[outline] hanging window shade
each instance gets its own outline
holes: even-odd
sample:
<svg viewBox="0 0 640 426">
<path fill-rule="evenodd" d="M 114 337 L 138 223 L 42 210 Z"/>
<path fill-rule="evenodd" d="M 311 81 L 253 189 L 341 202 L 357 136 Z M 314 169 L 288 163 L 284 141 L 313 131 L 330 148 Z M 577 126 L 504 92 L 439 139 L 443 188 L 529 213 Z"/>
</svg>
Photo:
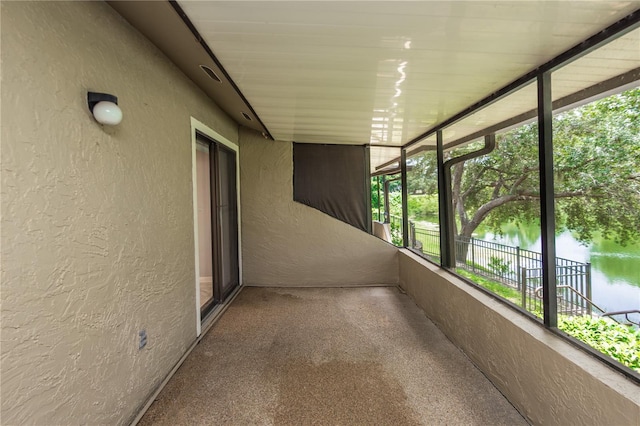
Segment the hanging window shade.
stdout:
<svg viewBox="0 0 640 426">
<path fill-rule="evenodd" d="M 370 232 L 371 217 L 370 200 L 369 161 L 368 148 L 364 146 L 346 145 L 330 145 L 294 143 L 293 149 L 294 163 L 294 200 L 319 210 L 366 232 Z"/>
</svg>

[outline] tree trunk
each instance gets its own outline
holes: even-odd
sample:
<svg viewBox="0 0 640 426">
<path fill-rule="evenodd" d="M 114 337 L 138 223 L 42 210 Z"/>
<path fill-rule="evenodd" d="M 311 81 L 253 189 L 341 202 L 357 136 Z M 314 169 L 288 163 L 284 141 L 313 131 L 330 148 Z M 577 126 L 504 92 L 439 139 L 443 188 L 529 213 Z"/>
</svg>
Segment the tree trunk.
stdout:
<svg viewBox="0 0 640 426">
<path fill-rule="evenodd" d="M 477 226 L 473 226 L 471 222 L 462 228 L 461 233 L 455 237 L 455 242 L 456 262 L 465 264 L 467 260 L 471 261 L 471 259 L 467 259 L 468 252 L 472 237 L 473 233 Z"/>
</svg>

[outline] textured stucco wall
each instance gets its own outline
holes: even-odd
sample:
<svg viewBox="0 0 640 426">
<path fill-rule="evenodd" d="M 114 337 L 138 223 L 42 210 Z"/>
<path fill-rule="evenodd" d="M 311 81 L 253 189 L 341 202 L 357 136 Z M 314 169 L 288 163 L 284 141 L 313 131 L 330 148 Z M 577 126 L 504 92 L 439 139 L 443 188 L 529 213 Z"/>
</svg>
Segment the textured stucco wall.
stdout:
<svg viewBox="0 0 640 426">
<path fill-rule="evenodd" d="M 308 206 L 293 201 L 293 160 L 291 143 L 266 140 L 256 132 L 242 128 L 240 134 L 241 197 L 242 213 L 242 244 L 244 283 L 248 285 L 279 286 L 326 286 L 396 284 L 398 279 L 397 249 L 389 244 Z"/>
<path fill-rule="evenodd" d="M 401 286 L 450 339 L 466 353 L 470 358 L 523 415 L 533 424 L 564 425 L 637 425 L 640 420 L 640 387 L 593 358 L 495 300 L 404 249 L 399 256 Z"/>
<path fill-rule="evenodd" d="M 1 2 L 2 71 L 1 296 L 1 420 L 2 424 L 123 424 L 131 419 L 153 390 L 196 338 L 190 115 L 232 140 L 237 142 L 237 126 L 153 46 L 103 2 Z M 111 92 L 117 96 L 125 117 L 117 128 L 104 128 L 93 120 L 86 106 L 86 90 Z M 138 351 L 138 330 L 147 329 L 148 346 Z"/>
</svg>

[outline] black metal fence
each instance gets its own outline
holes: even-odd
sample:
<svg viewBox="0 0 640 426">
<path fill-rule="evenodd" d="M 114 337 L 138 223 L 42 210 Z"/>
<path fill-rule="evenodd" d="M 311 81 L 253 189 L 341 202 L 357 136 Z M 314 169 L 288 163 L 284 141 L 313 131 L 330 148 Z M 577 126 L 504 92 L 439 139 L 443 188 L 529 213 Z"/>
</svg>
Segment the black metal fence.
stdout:
<svg viewBox="0 0 640 426">
<path fill-rule="evenodd" d="M 430 230 L 416 227 L 414 223 L 410 221 L 410 243 L 409 245 L 415 249 L 419 250 L 424 254 L 438 261 L 440 257 L 440 235 L 438 230 Z"/>
<path fill-rule="evenodd" d="M 521 293 L 521 306 L 532 312 L 542 312 L 542 300 L 540 294 L 542 283 L 542 253 L 536 252 L 480 239 L 456 237 L 455 243 L 457 266 L 477 275 L 482 276 L 516 290 Z M 570 315 L 588 315 L 592 314 L 591 289 L 591 264 L 556 257 L 556 280 L 558 300 L 558 313 Z M 415 226 L 413 222 L 409 221 L 409 241 L 407 245 L 429 257 L 438 259 L 440 255 L 440 234 L 438 230 L 427 229 Z M 402 229 L 402 217 L 390 216 L 392 227 Z"/>
</svg>

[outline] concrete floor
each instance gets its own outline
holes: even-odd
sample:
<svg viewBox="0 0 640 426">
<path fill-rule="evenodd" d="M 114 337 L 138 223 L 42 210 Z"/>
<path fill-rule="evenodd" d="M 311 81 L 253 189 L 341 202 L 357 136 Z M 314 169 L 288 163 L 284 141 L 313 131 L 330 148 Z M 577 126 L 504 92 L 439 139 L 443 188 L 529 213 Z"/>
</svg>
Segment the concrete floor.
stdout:
<svg viewBox="0 0 640 426">
<path fill-rule="evenodd" d="M 431 323 L 411 300 L 394 287 L 344 288 L 249 288 L 244 290 L 191 354 L 141 420 L 140 425 L 192 425 L 196 424 L 265 425 L 526 425 L 525 420 L 467 358 Z"/>
</svg>

